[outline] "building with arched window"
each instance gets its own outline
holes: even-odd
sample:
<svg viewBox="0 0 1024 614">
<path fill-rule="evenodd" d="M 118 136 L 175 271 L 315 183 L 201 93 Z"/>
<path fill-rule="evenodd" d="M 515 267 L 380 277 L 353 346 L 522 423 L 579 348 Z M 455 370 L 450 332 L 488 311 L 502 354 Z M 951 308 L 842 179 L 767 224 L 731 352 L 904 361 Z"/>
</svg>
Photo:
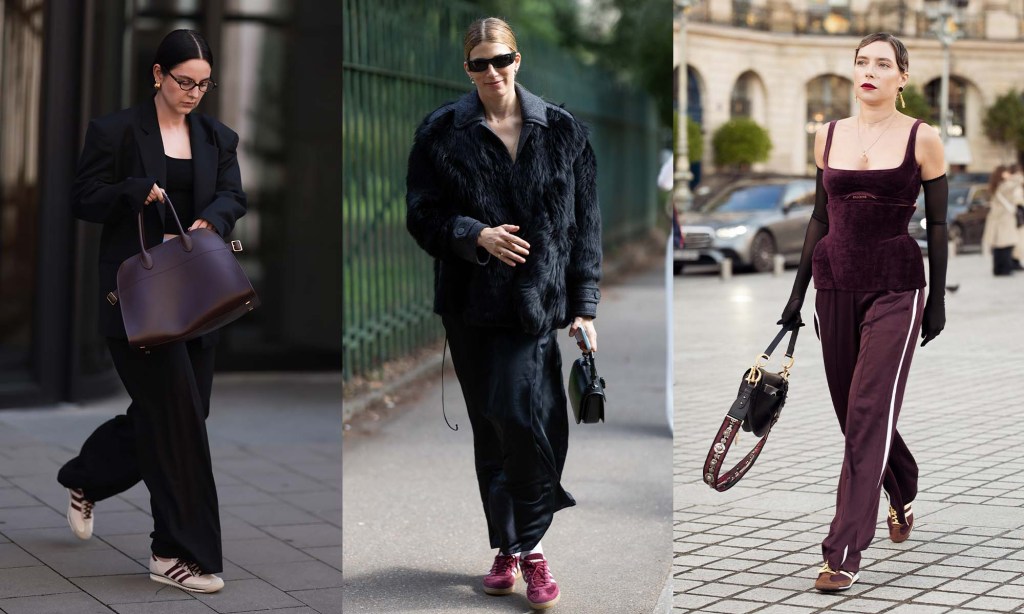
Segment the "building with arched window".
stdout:
<svg viewBox="0 0 1024 614">
<path fill-rule="evenodd" d="M 706 0 L 696 3 L 687 13 L 687 67 L 690 116 L 700 123 L 706 139 L 705 160 L 709 166 L 713 155 L 710 142 L 715 128 L 737 116 L 751 117 L 768 130 L 773 144 L 769 160 L 754 170 L 801 174 L 813 172 L 813 134 L 821 124 L 856 113 L 853 79 L 854 50 L 862 36 L 884 30 L 898 35 L 910 49 L 910 81 L 924 96 L 938 118 L 940 79 L 943 67 L 942 48 L 933 34 L 927 8 L 939 2 L 920 0 Z M 950 137 L 963 137 L 969 157 L 966 171 L 986 172 L 998 164 L 1016 159 L 1016 152 L 986 138 L 982 125 L 984 114 L 998 97 L 1024 84 L 1024 0 L 968 0 L 955 26 L 961 37 L 952 47 L 950 75 Z M 693 110 L 699 108 L 700 118 L 694 117 Z"/>
</svg>

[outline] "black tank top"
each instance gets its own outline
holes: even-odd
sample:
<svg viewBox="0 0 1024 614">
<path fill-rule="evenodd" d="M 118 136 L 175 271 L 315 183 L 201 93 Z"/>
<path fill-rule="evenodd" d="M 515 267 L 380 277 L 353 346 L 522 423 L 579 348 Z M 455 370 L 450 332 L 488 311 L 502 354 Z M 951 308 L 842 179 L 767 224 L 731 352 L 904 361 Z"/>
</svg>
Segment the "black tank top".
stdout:
<svg viewBox="0 0 1024 614">
<path fill-rule="evenodd" d="M 180 219 L 182 226 L 185 230 L 195 221 L 195 215 L 193 198 L 193 168 L 191 159 L 180 159 L 166 156 L 167 184 L 166 190 Z M 169 206 L 165 211 L 164 230 L 165 234 L 178 234 L 178 229 Z"/>
<path fill-rule="evenodd" d="M 897 168 L 869 170 L 833 169 L 827 164 L 836 121 L 830 122 L 824 156 L 823 184 L 828 197 L 828 233 L 815 247 L 812 262 L 812 272 L 816 288 L 855 291 L 897 291 L 923 288 L 925 284 L 922 252 L 918 244 L 908 233 L 908 225 L 914 212 L 921 185 L 920 167 L 916 163 L 916 135 L 922 121 L 917 119 L 912 128 L 903 162 Z"/>
</svg>

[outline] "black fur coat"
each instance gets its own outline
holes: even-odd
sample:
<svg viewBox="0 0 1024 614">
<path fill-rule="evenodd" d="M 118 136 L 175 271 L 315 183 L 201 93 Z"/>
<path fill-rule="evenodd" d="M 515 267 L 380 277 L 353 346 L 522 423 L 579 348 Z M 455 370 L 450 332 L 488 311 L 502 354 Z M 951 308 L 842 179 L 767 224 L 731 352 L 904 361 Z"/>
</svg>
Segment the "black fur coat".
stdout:
<svg viewBox="0 0 1024 614">
<path fill-rule="evenodd" d="M 485 124 L 482 105 L 475 90 L 431 113 L 418 128 L 409 160 L 407 183 L 407 227 L 420 246 L 435 258 L 435 313 L 462 317 L 467 324 L 486 326 L 514 326 L 534 336 L 569 324 L 575 316 L 595 317 L 600 295 L 598 287 L 601 270 L 601 226 L 596 187 L 596 161 L 584 127 L 566 111 L 516 86 L 524 120 L 515 163 L 501 140 Z M 531 245 L 525 264 L 509 267 L 475 244 L 482 229 L 503 224 L 519 225 L 519 235 Z"/>
</svg>

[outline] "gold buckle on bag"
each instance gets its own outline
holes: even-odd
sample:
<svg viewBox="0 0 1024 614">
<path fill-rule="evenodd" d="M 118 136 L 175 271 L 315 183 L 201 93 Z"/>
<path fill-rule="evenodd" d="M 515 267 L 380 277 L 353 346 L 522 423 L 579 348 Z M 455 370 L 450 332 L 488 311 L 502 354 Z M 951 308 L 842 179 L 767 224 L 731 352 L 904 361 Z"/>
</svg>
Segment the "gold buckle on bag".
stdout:
<svg viewBox="0 0 1024 614">
<path fill-rule="evenodd" d="M 765 366 L 770 359 L 770 357 L 762 353 L 755 361 L 754 365 L 750 369 L 747 374 L 746 380 L 750 385 L 755 386 L 762 378 L 762 374 L 761 367 Z"/>
<path fill-rule="evenodd" d="M 795 364 L 795 358 L 791 356 L 788 363 L 784 365 L 782 370 L 780 374 L 783 379 L 788 381 L 789 373 L 790 368 Z"/>
</svg>

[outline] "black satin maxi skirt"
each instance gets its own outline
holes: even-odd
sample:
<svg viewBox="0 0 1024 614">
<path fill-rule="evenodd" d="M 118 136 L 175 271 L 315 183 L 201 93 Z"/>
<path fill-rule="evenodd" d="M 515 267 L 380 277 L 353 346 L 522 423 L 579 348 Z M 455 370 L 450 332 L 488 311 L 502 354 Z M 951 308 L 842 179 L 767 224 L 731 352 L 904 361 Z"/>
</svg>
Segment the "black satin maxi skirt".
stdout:
<svg viewBox="0 0 1024 614">
<path fill-rule="evenodd" d="M 492 548 L 512 553 L 534 549 L 550 526 L 555 511 L 575 505 L 574 498 L 559 484 L 568 446 L 568 412 L 561 368 L 561 357 L 554 330 L 536 337 L 512 328 L 468 326 L 456 317 L 445 316 L 443 320 L 454 365 L 466 402 L 473 433 L 476 471 Z"/>
</svg>

